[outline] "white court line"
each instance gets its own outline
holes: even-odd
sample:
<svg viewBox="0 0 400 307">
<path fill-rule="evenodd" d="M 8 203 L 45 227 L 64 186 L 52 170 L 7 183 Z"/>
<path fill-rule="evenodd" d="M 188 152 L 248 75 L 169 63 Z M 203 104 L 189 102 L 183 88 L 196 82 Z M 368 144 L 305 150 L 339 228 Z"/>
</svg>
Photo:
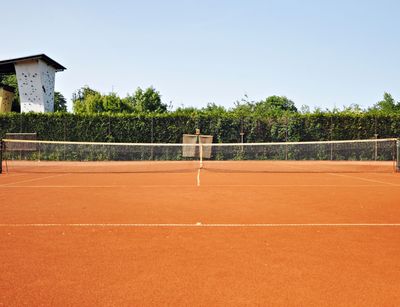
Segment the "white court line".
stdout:
<svg viewBox="0 0 400 307">
<path fill-rule="evenodd" d="M 273 187 L 278 187 L 276 188 L 283 187 L 341 187 L 345 188 L 356 187 L 386 187 L 389 185 L 382 184 L 376 185 L 378 184 L 357 184 L 349 185 L 321 184 L 273 184 L 267 185 L 269 184 L 250 185 L 246 184 L 242 185 L 225 185 L 221 184 L 223 185 L 204 185 L 202 186 L 219 187 Z M 395 185 L 393 186 L 400 187 L 400 185 Z"/>
<path fill-rule="evenodd" d="M 352 184 L 348 185 L 344 184 L 293 184 L 236 184 L 238 185 L 232 184 L 233 185 L 227 184 L 218 184 L 214 185 L 210 184 L 203 185 L 203 187 L 209 187 L 207 186 L 214 187 L 272 187 L 270 188 L 278 187 L 276 188 L 285 187 L 341 187 L 345 188 L 356 187 L 388 187 L 388 184 L 382 184 L 384 183 L 380 184 Z M 390 185 L 390 187 L 400 187 L 400 185 L 399 185 L 393 184 L 395 185 Z"/>
<path fill-rule="evenodd" d="M 199 167 L 197 174 L 197 186 L 200 186 L 200 173 L 201 169 Z"/>
<path fill-rule="evenodd" d="M 371 179 L 355 176 L 351 175 L 347 175 L 334 173 L 327 173 L 330 175 L 342 177 L 352 178 L 353 179 L 357 179 L 369 182 L 379 183 L 391 186 L 400 186 L 399 184 L 392 183 L 378 180 Z"/>
<path fill-rule="evenodd" d="M 30 186 L 25 186 L 21 185 L 15 186 L 16 185 L 10 186 L 1 186 L 0 184 L 0 189 L 3 188 L 3 189 L 8 188 L 54 188 L 126 188 L 130 186 L 122 185 L 105 185 L 93 186 L 89 186 L 81 185 L 83 186 L 75 185 L 42 185 L 34 186 L 36 185 Z M 136 186 L 132 186 L 130 187 L 134 187 Z"/>
<path fill-rule="evenodd" d="M 0 187 L 5 187 L 20 183 L 22 183 L 36 181 L 51 178 L 67 175 L 70 173 L 62 173 L 64 174 L 60 174 L 49 176 L 38 178 L 36 178 L 25 180 L 14 182 L 13 183 L 1 184 Z"/>
<path fill-rule="evenodd" d="M 29 173 L 8 173 L 4 171 L 4 166 L 3 169 L 3 173 L 0 175 L 5 176 L 4 178 L 12 177 L 23 176 L 29 175 Z"/>
<path fill-rule="evenodd" d="M 308 187 L 312 188 L 316 187 L 320 187 L 351 188 L 361 188 L 382 187 L 387 188 L 400 187 L 400 185 L 370 184 L 345 185 L 323 184 L 253 184 L 230 184 L 206 184 L 201 187 L 217 187 L 221 188 L 225 187 L 244 188 L 274 188 L 297 187 Z M 97 185 L 92 185 L 28 185 L 0 185 L 0 189 L 21 188 L 77 188 L 75 189 L 84 188 L 128 188 L 132 189 L 137 188 L 193 188 L 193 185 Z"/>
<path fill-rule="evenodd" d="M 255 227 L 266 228 L 291 228 L 324 227 L 341 227 L 345 228 L 354 227 L 400 227 L 400 223 L 248 223 L 250 224 L 243 223 L 237 224 L 233 223 L 221 224 L 220 223 L 216 224 L 205 224 L 197 222 L 199 223 L 123 223 L 32 223 L 20 224 L 16 223 L 4 224 L 0 224 L 0 227 L 4 228 L 9 227 L 15 228 L 32 227 L 44 228 L 49 227 L 74 227 L 78 228 L 95 227 L 104 228 L 108 227 L 127 228 L 143 228 L 147 227 L 160 228 L 197 228 L 206 227 L 213 228 L 211 227 L 232 228 L 251 228 Z"/>
</svg>

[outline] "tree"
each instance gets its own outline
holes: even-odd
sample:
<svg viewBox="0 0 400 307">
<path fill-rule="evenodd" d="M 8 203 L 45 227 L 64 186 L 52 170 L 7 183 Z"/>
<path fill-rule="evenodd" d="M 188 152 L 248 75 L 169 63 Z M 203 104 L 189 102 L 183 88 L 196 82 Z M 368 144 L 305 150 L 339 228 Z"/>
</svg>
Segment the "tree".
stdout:
<svg viewBox="0 0 400 307">
<path fill-rule="evenodd" d="M 364 112 L 364 111 L 360 105 L 356 104 L 351 104 L 348 106 L 343 106 L 343 110 L 338 112 L 340 112 L 346 114 L 359 114 Z"/>
<path fill-rule="evenodd" d="M 94 90 L 87 86 L 86 86 L 73 93 L 72 103 L 73 101 L 73 111 L 76 113 L 93 113 L 104 112 L 103 105 L 100 93 Z"/>
<path fill-rule="evenodd" d="M 77 92 L 73 94 L 73 109 L 75 113 L 93 113 L 104 112 L 101 96 L 99 92 L 94 91 L 89 88 L 83 88 Z"/>
<path fill-rule="evenodd" d="M 72 99 L 73 103 L 76 103 L 78 101 L 84 101 L 87 97 L 88 95 L 100 93 L 97 91 L 92 89 L 88 86 L 87 85 L 83 87 L 82 87 L 72 94 Z"/>
<path fill-rule="evenodd" d="M 65 98 L 61 93 L 57 92 L 55 92 L 54 95 L 54 112 L 67 112 L 67 102 Z"/>
<path fill-rule="evenodd" d="M 193 107 L 186 107 L 182 105 L 183 106 L 178 107 L 174 112 L 176 115 L 183 116 L 194 116 L 198 115 L 199 111 L 197 108 Z"/>
<path fill-rule="evenodd" d="M 116 93 L 109 93 L 111 94 L 101 96 L 102 106 L 104 111 L 114 113 L 122 113 L 124 108 L 122 106 L 122 100 L 118 97 Z"/>
<path fill-rule="evenodd" d="M 103 112 L 120 113 L 148 113 L 152 112 L 159 113 L 163 113 L 167 111 L 167 105 L 162 103 L 160 94 L 154 88 L 150 87 L 143 91 L 141 88 L 138 88 L 135 93 L 122 99 L 115 93 L 110 93 L 106 95 L 103 95 L 87 86 L 85 86 L 73 94 L 73 109 L 75 113 L 99 113 Z"/>
<path fill-rule="evenodd" d="M 400 102 L 396 102 L 393 98 L 390 93 L 385 92 L 383 98 L 383 100 L 376 103 L 370 110 L 372 111 L 376 110 L 377 111 L 381 111 L 387 113 L 395 113 L 400 112 Z"/>
<path fill-rule="evenodd" d="M 257 102 L 254 107 L 254 112 L 261 115 L 268 114 L 281 114 L 285 112 L 292 113 L 297 113 L 298 111 L 293 101 L 289 100 L 287 97 L 283 96 L 271 96 L 266 99 L 262 101 Z"/>
<path fill-rule="evenodd" d="M 253 115 L 254 113 L 255 102 L 250 100 L 247 94 L 245 94 L 243 98 L 240 100 L 235 102 L 234 107 L 232 110 L 234 114 L 235 114 L 240 117 L 244 117 Z"/>
<path fill-rule="evenodd" d="M 300 112 L 303 114 L 310 114 L 311 112 L 310 107 L 307 105 L 302 105 L 300 109 Z"/>
<path fill-rule="evenodd" d="M 208 103 L 206 107 L 201 109 L 204 112 L 210 114 L 222 115 L 222 114 L 226 113 L 226 111 L 225 107 L 218 105 L 214 103 Z"/>
<path fill-rule="evenodd" d="M 246 94 L 245 97 L 239 101 L 235 102 L 235 106 L 232 111 L 242 117 L 254 115 L 260 116 L 273 115 L 280 115 L 284 113 L 297 113 L 298 111 L 293 101 L 284 96 L 271 96 L 263 100 L 256 102 L 249 100 Z"/>
<path fill-rule="evenodd" d="M 136 112 L 141 113 L 147 113 L 152 112 L 159 113 L 163 113 L 167 112 L 167 104 L 162 103 L 160 94 L 152 86 L 143 91 L 139 86 L 136 91 L 132 97 L 130 98 L 133 103 L 133 107 Z"/>
<path fill-rule="evenodd" d="M 102 95 L 99 91 L 94 90 L 87 86 L 85 86 L 73 94 L 73 109 L 75 113 L 101 113 L 105 112 L 118 113 L 129 113 L 133 111 L 133 104 L 130 98 L 130 96 L 126 98 L 122 99 L 115 93 L 110 93 L 106 95 Z"/>
</svg>

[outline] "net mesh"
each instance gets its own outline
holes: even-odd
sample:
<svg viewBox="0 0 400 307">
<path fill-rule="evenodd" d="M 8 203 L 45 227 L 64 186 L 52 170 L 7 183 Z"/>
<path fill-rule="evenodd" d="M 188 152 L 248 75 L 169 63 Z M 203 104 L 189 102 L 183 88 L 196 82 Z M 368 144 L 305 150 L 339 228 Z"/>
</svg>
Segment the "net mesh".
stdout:
<svg viewBox="0 0 400 307">
<path fill-rule="evenodd" d="M 59 142 L 45 141 L 13 140 L 5 139 L 3 143 L 3 172 L 5 168 L 10 172 L 133 172 L 172 172 L 195 171 L 201 166 L 204 170 L 220 172 L 392 172 L 399 168 L 399 144 L 393 139 L 317 142 L 254 143 L 216 144 L 207 143 L 161 144 L 104 143 Z"/>
</svg>

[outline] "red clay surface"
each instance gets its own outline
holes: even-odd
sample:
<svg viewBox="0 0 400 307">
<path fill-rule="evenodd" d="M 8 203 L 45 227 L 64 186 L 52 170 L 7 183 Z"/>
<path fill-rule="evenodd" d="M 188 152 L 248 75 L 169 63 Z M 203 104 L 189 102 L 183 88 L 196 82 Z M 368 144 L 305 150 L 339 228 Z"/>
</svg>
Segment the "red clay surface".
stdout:
<svg viewBox="0 0 400 307">
<path fill-rule="evenodd" d="M 184 306 L 259 305 L 329 306 L 400 306 L 400 173 L 355 172 L 285 173 L 263 173 L 255 170 L 231 172 L 205 168 L 199 172 L 186 166 L 182 168 L 158 169 L 154 166 L 137 172 L 106 173 L 74 172 L 70 169 L 60 167 L 59 172 L 13 173 L 0 175 L 0 306 L 149 306 L 172 305 Z"/>
</svg>

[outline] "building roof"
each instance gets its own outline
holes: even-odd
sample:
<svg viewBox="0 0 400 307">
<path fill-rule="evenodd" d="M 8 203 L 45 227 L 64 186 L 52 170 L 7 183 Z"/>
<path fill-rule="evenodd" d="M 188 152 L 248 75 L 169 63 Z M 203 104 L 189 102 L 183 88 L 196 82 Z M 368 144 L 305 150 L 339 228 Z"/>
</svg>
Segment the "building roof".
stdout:
<svg viewBox="0 0 400 307">
<path fill-rule="evenodd" d="M 44 54 L 37 54 L 39 55 L 35 55 L 24 57 L 18 58 L 5 60 L 1 60 L 0 63 L 0 74 L 11 74 L 15 73 L 15 66 L 14 64 L 27 61 L 38 60 L 42 60 L 48 64 L 49 65 L 55 68 L 56 71 L 62 71 L 66 69 L 65 67 L 55 61 Z"/>
</svg>

